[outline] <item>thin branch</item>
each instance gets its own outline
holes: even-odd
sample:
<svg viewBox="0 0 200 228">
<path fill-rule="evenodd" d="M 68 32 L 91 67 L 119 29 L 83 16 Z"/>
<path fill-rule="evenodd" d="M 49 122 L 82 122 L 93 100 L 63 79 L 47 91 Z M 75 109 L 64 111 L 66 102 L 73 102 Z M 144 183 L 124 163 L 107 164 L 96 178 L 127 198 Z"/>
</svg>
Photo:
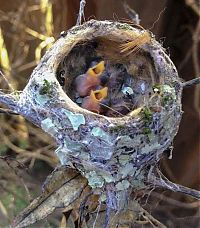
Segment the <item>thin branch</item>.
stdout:
<svg viewBox="0 0 200 228">
<path fill-rule="evenodd" d="M 192 9 L 200 18 L 200 11 L 199 6 L 200 8 L 199 3 L 200 5 L 199 1 L 197 4 L 195 1 L 195 0 L 185 0 L 186 5 L 187 5 L 192 8 Z"/>
<path fill-rule="evenodd" d="M 8 94 L 6 94 L 0 91 L 0 104 L 2 104 L 6 106 L 10 109 L 10 111 L 16 112 L 17 108 L 17 102 L 16 98 L 12 95 Z"/>
<path fill-rule="evenodd" d="M 172 191 L 177 192 L 183 193 L 192 197 L 196 199 L 200 200 L 200 191 L 183 186 L 176 183 L 174 183 L 169 180 L 157 169 L 156 170 L 157 174 L 161 176 L 159 177 L 155 176 L 154 174 L 150 175 L 149 180 L 151 183 L 158 187 L 160 187 L 168 189 Z"/>
<path fill-rule="evenodd" d="M 195 201 L 190 203 L 187 203 L 180 201 L 177 200 L 169 197 L 170 196 L 166 196 L 163 194 L 158 193 L 154 191 L 154 192 L 151 193 L 151 196 L 162 201 L 164 201 L 168 203 L 177 207 L 181 207 L 183 208 L 190 209 L 199 208 L 200 204 L 200 201 L 198 200 Z"/>
<path fill-rule="evenodd" d="M 1 70 L 0 69 L 0 74 L 3 78 L 6 83 L 11 90 L 14 91 L 14 89 L 11 84 L 10 84 L 8 80 Z"/>
<path fill-rule="evenodd" d="M 200 77 L 196 78 L 195 78 L 191 80 L 187 81 L 183 83 L 182 84 L 183 87 L 187 87 L 195 85 L 200 84 Z"/>
<path fill-rule="evenodd" d="M 86 0 L 80 0 L 80 5 L 79 12 L 77 20 L 76 25 L 81 25 L 82 21 L 82 16 L 85 21 L 84 10 L 86 4 Z"/>
<path fill-rule="evenodd" d="M 19 114 L 8 109 L 6 109 L 0 108 L 0 113 L 12 115 L 19 115 Z"/>
<path fill-rule="evenodd" d="M 18 101 L 15 96 L 10 94 L 6 94 L 0 91 L 0 104 L 5 105 L 8 109 L 9 107 L 9 112 L 13 112 L 13 114 L 15 113 L 21 115 L 34 124 L 38 126 L 40 126 L 40 123 L 41 121 L 38 115 L 38 113 L 42 113 L 42 114 L 46 113 L 46 111 L 43 107 L 43 109 L 39 108 L 37 110 L 31 109 L 30 110 L 29 106 L 20 106 L 19 108 Z"/>
<path fill-rule="evenodd" d="M 199 57 L 198 54 L 199 54 L 198 50 L 199 44 L 200 28 L 200 18 L 199 18 L 196 28 L 193 35 L 193 41 L 192 54 L 194 66 L 196 76 L 197 75 L 199 75 L 200 71 Z"/>
<path fill-rule="evenodd" d="M 128 2 L 124 1 L 123 4 L 124 9 L 126 13 L 134 23 L 139 25 L 140 23 L 139 15 L 131 8 L 130 7 L 127 3 Z"/>
<path fill-rule="evenodd" d="M 150 213 L 141 207 L 140 204 L 135 201 L 134 200 L 134 204 L 135 210 L 133 210 L 135 214 L 135 211 L 139 211 L 139 212 L 143 217 L 144 218 L 145 218 L 147 222 L 151 224 L 153 227 L 162 228 L 166 228 L 166 226 L 153 217 Z M 139 224 L 139 221 L 135 222 Z"/>
</svg>

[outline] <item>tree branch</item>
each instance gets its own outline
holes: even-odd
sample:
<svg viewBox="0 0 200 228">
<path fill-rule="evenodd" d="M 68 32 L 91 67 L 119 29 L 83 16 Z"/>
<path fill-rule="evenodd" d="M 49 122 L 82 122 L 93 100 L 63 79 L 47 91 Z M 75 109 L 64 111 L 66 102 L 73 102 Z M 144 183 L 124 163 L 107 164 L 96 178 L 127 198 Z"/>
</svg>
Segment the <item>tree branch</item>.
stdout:
<svg viewBox="0 0 200 228">
<path fill-rule="evenodd" d="M 11 111 L 16 112 L 17 108 L 18 108 L 17 104 L 17 100 L 15 96 L 14 98 L 14 96 L 10 94 L 6 94 L 2 92 L 0 92 L 0 104 L 2 104 L 9 108 L 10 110 Z"/>
<path fill-rule="evenodd" d="M 183 87 L 187 87 L 195 85 L 200 84 L 200 77 L 196 78 L 195 78 L 191 80 L 187 81 L 183 83 L 182 84 Z"/>
<path fill-rule="evenodd" d="M 19 114 L 8 109 L 6 109 L 0 108 L 0 113 L 12 115 L 19 115 Z"/>
</svg>

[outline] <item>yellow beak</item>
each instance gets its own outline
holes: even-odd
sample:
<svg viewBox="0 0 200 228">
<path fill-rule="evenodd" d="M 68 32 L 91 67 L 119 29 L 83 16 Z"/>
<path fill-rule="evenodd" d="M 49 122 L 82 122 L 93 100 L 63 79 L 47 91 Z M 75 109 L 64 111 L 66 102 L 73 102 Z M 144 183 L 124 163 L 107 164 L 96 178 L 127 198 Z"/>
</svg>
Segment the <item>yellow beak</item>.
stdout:
<svg viewBox="0 0 200 228">
<path fill-rule="evenodd" d="M 99 102 L 106 98 L 108 93 L 108 87 L 104 87 L 103 89 L 93 91 L 92 89 L 91 91 L 90 98 L 95 102 Z"/>
<path fill-rule="evenodd" d="M 97 65 L 96 65 L 93 67 L 88 69 L 87 74 L 90 76 L 96 77 L 100 76 L 105 69 L 105 65 L 104 61 L 99 62 Z"/>
</svg>

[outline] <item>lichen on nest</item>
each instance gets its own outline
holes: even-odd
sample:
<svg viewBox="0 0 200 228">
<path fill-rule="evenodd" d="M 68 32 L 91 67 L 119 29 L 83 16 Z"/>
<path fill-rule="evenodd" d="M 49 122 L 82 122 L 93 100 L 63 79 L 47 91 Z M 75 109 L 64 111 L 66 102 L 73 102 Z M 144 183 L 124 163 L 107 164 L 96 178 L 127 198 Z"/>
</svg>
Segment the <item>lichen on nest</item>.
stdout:
<svg viewBox="0 0 200 228">
<path fill-rule="evenodd" d="M 164 52 L 162 48 L 154 39 L 148 31 L 132 28 L 116 23 L 107 24 L 96 22 L 88 22 L 81 27 L 91 30 L 92 35 L 86 38 L 79 33 L 77 35 L 78 42 L 74 41 L 76 43 L 70 51 L 63 58 L 59 64 L 57 71 L 57 78 L 65 93 L 78 105 L 82 108 L 101 115 L 99 122 L 93 121 L 90 115 L 88 114 L 90 122 L 86 123 L 88 130 L 79 140 L 87 150 L 85 152 L 88 156 L 81 157 L 81 151 L 75 157 L 72 151 L 68 152 L 70 162 L 75 161 L 76 166 L 89 181 L 89 183 L 93 188 L 106 186 L 106 184 L 113 183 L 113 188 L 120 192 L 122 183 L 126 180 L 128 189 L 132 186 L 143 187 L 147 177 L 137 173 L 146 172 L 147 163 L 151 164 L 159 160 L 162 153 L 170 144 L 177 131 L 177 127 L 173 127 L 179 123 L 181 115 L 181 105 L 180 101 L 181 91 L 178 86 L 179 80 L 175 68 Z M 109 120 L 105 126 L 104 120 Z M 106 119 L 112 116 L 112 120 Z M 99 23 L 98 32 L 96 29 Z M 109 27 L 109 31 L 105 30 Z"/>
<path fill-rule="evenodd" d="M 148 31 L 117 22 L 99 21 L 92 20 L 80 26 L 71 29 L 56 42 L 50 52 L 46 54 L 41 63 L 42 73 L 40 68 L 36 69 L 33 76 L 35 97 L 28 97 L 30 104 L 34 104 L 33 108 L 45 107 L 47 116 L 41 118 L 40 126 L 55 138 L 59 146 L 56 153 L 63 165 L 68 165 L 78 170 L 86 178 L 93 189 L 100 189 L 106 192 L 112 190 L 118 192 L 135 188 L 139 189 L 149 186 L 148 173 L 161 157 L 163 152 L 170 146 L 177 132 L 181 116 L 181 93 L 180 80 L 173 64 L 166 54 L 161 46 Z M 33 88 L 30 81 L 26 89 L 26 96 Z M 26 97 L 21 97 L 21 102 L 23 102 Z M 120 199 L 115 198 L 116 202 Z"/>
</svg>

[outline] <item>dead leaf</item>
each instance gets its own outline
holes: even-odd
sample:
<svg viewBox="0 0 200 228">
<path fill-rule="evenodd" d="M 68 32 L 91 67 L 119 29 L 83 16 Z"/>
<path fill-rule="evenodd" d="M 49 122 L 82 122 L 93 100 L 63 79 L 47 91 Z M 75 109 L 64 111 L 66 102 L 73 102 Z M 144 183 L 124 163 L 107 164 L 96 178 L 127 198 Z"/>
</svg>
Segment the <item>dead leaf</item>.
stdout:
<svg viewBox="0 0 200 228">
<path fill-rule="evenodd" d="M 37 198 L 26 208 L 24 210 L 14 221 L 12 225 L 13 228 L 20 228 L 25 227 L 38 221 L 46 217 L 50 214 L 57 208 L 67 207 L 77 199 L 81 194 L 84 189 L 87 185 L 87 180 L 78 173 L 73 170 L 66 167 L 60 167 L 55 170 L 48 176 L 44 186 L 42 194 Z"/>
</svg>

